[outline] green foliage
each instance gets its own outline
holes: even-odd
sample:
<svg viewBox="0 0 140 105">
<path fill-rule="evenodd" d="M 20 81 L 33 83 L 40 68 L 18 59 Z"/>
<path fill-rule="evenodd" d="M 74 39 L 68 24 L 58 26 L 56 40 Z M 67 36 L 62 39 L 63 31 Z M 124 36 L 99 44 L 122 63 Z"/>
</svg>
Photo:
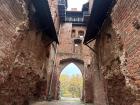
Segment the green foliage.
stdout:
<svg viewBox="0 0 140 105">
<path fill-rule="evenodd" d="M 69 76 L 65 74 L 64 74 L 60 76 L 60 81 L 61 85 L 60 83 L 61 87 L 60 90 L 62 98 L 63 97 L 71 97 L 76 98 L 81 96 L 83 83 L 82 75 L 77 75 Z"/>
</svg>

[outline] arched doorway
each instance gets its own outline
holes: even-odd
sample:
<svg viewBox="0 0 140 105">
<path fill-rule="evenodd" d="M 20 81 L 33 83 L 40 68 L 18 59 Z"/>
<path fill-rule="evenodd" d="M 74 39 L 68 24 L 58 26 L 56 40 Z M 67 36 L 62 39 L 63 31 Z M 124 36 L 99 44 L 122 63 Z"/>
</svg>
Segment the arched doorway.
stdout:
<svg viewBox="0 0 140 105">
<path fill-rule="evenodd" d="M 69 100 L 73 101 L 71 100 L 75 101 L 80 100 L 82 98 L 83 82 L 83 78 L 82 73 L 78 66 L 73 63 L 69 63 L 62 71 L 60 74 L 60 80 L 59 78 L 60 82 L 60 94 L 61 100 Z"/>
<path fill-rule="evenodd" d="M 65 59 L 63 59 L 59 60 L 57 67 L 56 65 L 57 69 L 56 67 L 56 72 L 53 76 L 52 81 L 51 90 L 50 94 L 51 92 L 52 99 L 54 99 L 59 100 L 61 95 L 60 92 L 60 83 L 59 79 L 61 75 L 61 74 L 65 68 L 66 67 L 70 64 L 73 63 L 80 71 L 82 75 L 83 83 L 82 87 L 83 86 L 81 95 L 80 99 L 81 97 L 81 101 L 88 102 L 86 101 L 85 101 L 87 97 L 86 96 L 87 91 L 89 90 L 90 92 L 92 91 L 88 89 L 88 90 L 85 88 L 89 86 L 86 86 L 87 82 L 86 84 L 87 80 L 88 82 L 86 74 L 87 70 L 87 68 L 86 64 L 83 60 L 76 58 L 68 58 L 70 57 L 66 58 L 65 56 Z"/>
</svg>

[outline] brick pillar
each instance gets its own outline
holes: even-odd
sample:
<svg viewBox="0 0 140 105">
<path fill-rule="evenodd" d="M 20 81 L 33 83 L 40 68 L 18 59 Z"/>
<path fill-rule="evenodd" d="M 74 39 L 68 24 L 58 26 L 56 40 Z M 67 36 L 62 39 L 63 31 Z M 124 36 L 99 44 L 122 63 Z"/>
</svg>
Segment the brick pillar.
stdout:
<svg viewBox="0 0 140 105">
<path fill-rule="evenodd" d="M 53 100 L 57 99 L 56 98 L 55 94 L 56 94 L 57 81 L 57 77 L 58 79 L 57 74 L 56 72 L 53 72 L 52 83 L 50 84 L 51 86 L 50 93 L 52 101 Z"/>
<path fill-rule="evenodd" d="M 94 95 L 94 105 L 107 105 L 107 99 L 106 96 L 107 98 L 105 91 L 104 81 L 103 76 L 101 72 L 101 70 L 99 66 L 101 66 L 99 64 L 99 60 L 98 55 L 95 55 L 93 63 L 92 67 L 93 66 L 92 68 L 94 68 L 93 83 L 94 89 L 93 87 Z"/>
<path fill-rule="evenodd" d="M 90 69 L 89 70 L 89 66 L 85 71 L 85 86 L 84 90 L 85 88 L 85 93 L 84 102 L 88 103 L 92 103 L 93 101 L 93 84 L 92 73 Z"/>
<path fill-rule="evenodd" d="M 107 102 L 105 94 L 105 90 L 103 80 L 103 78 L 99 76 L 99 75 L 98 71 L 94 71 L 94 104 L 97 105 L 107 105 Z"/>
</svg>

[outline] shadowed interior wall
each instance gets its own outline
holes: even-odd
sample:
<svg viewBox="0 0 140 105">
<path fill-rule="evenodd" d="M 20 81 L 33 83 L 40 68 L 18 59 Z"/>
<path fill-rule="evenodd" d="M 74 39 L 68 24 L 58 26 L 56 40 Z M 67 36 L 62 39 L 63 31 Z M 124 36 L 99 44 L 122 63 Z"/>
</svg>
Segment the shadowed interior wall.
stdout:
<svg viewBox="0 0 140 105">
<path fill-rule="evenodd" d="M 28 100 L 33 100 L 41 98 L 42 99 L 46 98 L 47 92 L 47 80 L 49 79 L 48 66 L 49 57 L 51 48 L 52 47 L 48 46 L 48 41 L 42 39 L 42 33 L 37 29 L 35 25 L 31 27 L 30 28 L 30 24 L 28 16 L 29 11 L 27 10 L 27 6 L 24 0 L 1 0 L 0 3 L 0 56 L 0 105 L 24 105 L 28 104 Z M 51 6 L 55 6 L 52 2 Z M 57 26 L 55 27 L 59 28 L 58 24 Z M 54 20 L 57 21 L 56 17 Z M 54 11 L 53 10 L 52 15 Z"/>
<path fill-rule="evenodd" d="M 99 74 L 103 76 L 103 81 L 105 96 L 107 104 L 112 105 L 139 105 L 139 96 L 138 98 L 139 92 L 139 64 L 138 66 L 139 60 L 139 50 L 138 52 L 139 46 L 139 26 L 140 13 L 139 15 L 140 7 L 140 1 L 138 0 L 133 0 L 128 3 L 126 0 L 117 0 L 117 2 L 112 11 L 110 17 L 108 17 L 104 23 L 102 28 L 96 40 L 95 46 L 97 54 L 92 54 L 96 57 L 93 57 L 93 62 L 96 62 L 94 63 L 100 67 L 96 70 L 98 70 Z M 102 101 L 98 98 L 94 98 L 94 102 L 99 102 L 99 103 L 95 105 L 102 105 Z M 95 93 L 95 91 L 93 96 L 101 94 L 99 93 Z M 91 67 L 92 70 L 95 70 L 95 66 Z M 100 88 L 97 89 L 94 85 L 94 90 L 99 90 Z M 94 59 L 98 56 L 98 60 Z M 94 48 L 94 45 L 91 46 Z"/>
</svg>

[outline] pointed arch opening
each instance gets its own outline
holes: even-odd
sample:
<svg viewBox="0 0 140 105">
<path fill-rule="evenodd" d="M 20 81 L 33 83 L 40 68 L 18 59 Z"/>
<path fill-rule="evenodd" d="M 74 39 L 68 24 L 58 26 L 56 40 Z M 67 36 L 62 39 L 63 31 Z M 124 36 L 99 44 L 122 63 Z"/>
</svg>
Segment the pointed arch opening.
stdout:
<svg viewBox="0 0 140 105">
<path fill-rule="evenodd" d="M 80 69 L 77 65 L 72 62 L 65 66 L 60 74 L 60 79 L 59 77 L 60 83 L 60 94 L 61 100 L 70 100 L 68 99 L 73 100 L 80 100 L 82 98 L 83 82 L 83 78 L 82 73 Z"/>
</svg>

